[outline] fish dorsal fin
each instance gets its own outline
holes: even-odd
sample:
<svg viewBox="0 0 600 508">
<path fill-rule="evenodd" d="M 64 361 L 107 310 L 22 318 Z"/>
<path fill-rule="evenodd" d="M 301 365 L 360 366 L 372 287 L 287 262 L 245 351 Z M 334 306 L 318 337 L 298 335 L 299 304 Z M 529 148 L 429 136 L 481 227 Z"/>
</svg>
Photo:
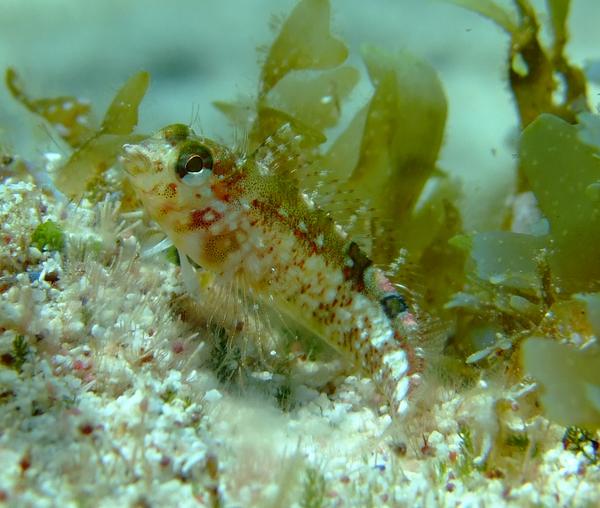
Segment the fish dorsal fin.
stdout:
<svg viewBox="0 0 600 508">
<path fill-rule="evenodd" d="M 272 109 L 268 115 L 262 115 L 263 125 L 255 126 L 249 137 L 251 142 L 258 137 L 255 131 L 259 130 L 266 133 L 270 131 L 254 149 L 250 157 L 263 166 L 271 173 L 275 174 L 284 179 L 292 177 L 297 180 L 316 155 L 316 149 L 325 139 L 322 133 L 303 125 L 285 113 Z"/>
</svg>

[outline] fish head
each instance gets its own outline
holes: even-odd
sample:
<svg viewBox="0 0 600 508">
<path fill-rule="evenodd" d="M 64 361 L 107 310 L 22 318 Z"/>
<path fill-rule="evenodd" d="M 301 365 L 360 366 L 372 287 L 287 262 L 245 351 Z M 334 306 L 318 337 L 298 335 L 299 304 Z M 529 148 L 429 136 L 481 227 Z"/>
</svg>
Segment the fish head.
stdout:
<svg viewBox="0 0 600 508">
<path fill-rule="evenodd" d="M 208 139 L 196 135 L 186 125 L 176 124 L 162 129 L 154 135 L 136 144 L 124 145 L 121 163 L 146 211 L 161 227 L 177 248 L 201 266 L 218 271 L 224 271 L 224 261 L 229 254 L 239 250 L 247 225 L 244 181 L 246 173 L 244 162 L 226 147 Z"/>
</svg>

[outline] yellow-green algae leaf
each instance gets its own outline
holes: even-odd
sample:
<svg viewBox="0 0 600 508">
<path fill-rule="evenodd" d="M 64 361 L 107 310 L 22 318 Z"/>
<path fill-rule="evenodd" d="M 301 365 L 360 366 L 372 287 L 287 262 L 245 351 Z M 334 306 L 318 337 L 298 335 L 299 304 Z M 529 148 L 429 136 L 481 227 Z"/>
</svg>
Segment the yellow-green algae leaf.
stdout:
<svg viewBox="0 0 600 508">
<path fill-rule="evenodd" d="M 559 278 L 559 286 L 568 292 L 587 292 L 600 290 L 600 203 L 589 196 L 589 186 L 597 182 L 600 171 L 600 160 L 596 148 L 586 145 L 579 139 L 578 128 L 553 115 L 543 114 L 524 131 L 521 142 L 521 167 L 530 187 L 536 197 L 541 210 L 550 223 L 550 243 L 549 262 L 554 276 Z"/>
<path fill-rule="evenodd" d="M 65 96 L 50 98 L 32 99 L 25 91 L 14 69 L 8 68 L 5 74 L 5 81 L 8 89 L 12 96 L 26 108 L 33 113 L 43 118 L 52 125 L 60 137 L 66 141 L 73 149 L 82 145 L 93 133 L 90 120 L 91 108 L 90 103 L 86 100 L 71 96 Z"/>
<path fill-rule="evenodd" d="M 522 127 L 526 127 L 541 114 L 549 112 L 559 114 L 561 108 L 554 102 L 554 92 L 557 86 L 553 64 L 549 56 L 541 45 L 539 38 L 540 26 L 535 11 L 527 0 L 522 0 L 516 3 L 521 19 L 519 30 L 511 35 L 511 50 L 509 56 L 509 76 L 510 84 L 519 112 Z M 563 113 L 572 116 L 571 112 L 566 111 Z"/>
<path fill-rule="evenodd" d="M 547 0 L 554 37 L 554 50 L 555 54 L 562 54 L 565 45 L 568 39 L 567 24 L 567 19 L 569 14 L 570 4 L 570 0 Z"/>
<path fill-rule="evenodd" d="M 435 72 L 429 65 L 407 53 L 392 54 L 374 47 L 367 46 L 363 50 L 363 56 L 375 91 L 366 109 L 359 112 L 357 118 L 332 146 L 321 164 L 329 170 L 329 179 L 345 181 L 341 190 L 350 193 L 357 202 L 376 209 L 379 226 L 388 234 L 373 246 L 374 262 L 387 264 L 396 257 L 401 246 L 406 247 L 411 238 L 402 234 L 402 227 L 409 219 L 425 184 L 433 173 L 442 141 L 447 111 L 445 95 L 441 84 Z M 351 235 L 359 237 L 373 235 L 383 237 L 377 230 L 366 231 L 359 223 Z"/>
<path fill-rule="evenodd" d="M 539 271 L 539 260 L 543 250 L 547 245 L 547 238 L 504 231 L 476 233 L 472 239 L 471 256 L 476 265 L 476 274 L 479 278 L 497 286 L 503 286 L 532 293 L 538 293 L 541 289 L 541 283 Z"/>
<path fill-rule="evenodd" d="M 81 196 L 86 190 L 88 185 L 114 164 L 123 144 L 140 140 L 145 136 L 136 136 L 131 134 L 138 121 L 138 109 L 147 89 L 149 81 L 149 74 L 145 72 L 139 72 L 130 78 L 117 93 L 106 113 L 99 131 L 73 153 L 65 165 L 61 168 L 56 177 L 55 184 L 62 192 L 72 197 Z"/>
<path fill-rule="evenodd" d="M 444 307 L 452 295 L 463 287 L 465 273 L 464 269 L 466 254 L 450 244 L 450 239 L 463 231 L 462 219 L 459 211 L 455 205 L 460 195 L 460 188 L 457 182 L 447 177 L 432 177 L 433 188 L 426 201 L 416 210 L 411 221 L 405 225 L 402 234 L 403 242 L 412 254 L 410 258 L 419 262 L 423 275 L 423 298 L 437 315 L 441 317 L 449 311 Z M 413 239 L 410 243 L 405 240 L 409 235 Z"/>
<path fill-rule="evenodd" d="M 133 131 L 137 124 L 138 120 L 138 108 L 148 88 L 150 77 L 148 72 L 142 71 L 132 76 L 119 90 L 107 110 L 104 117 L 101 128 L 101 134 L 107 134 L 124 135 L 129 134 Z"/>
<path fill-rule="evenodd" d="M 292 135 L 304 137 L 304 148 L 313 150 L 327 139 L 322 130 L 337 123 L 340 112 L 340 103 L 358 81 L 358 71 L 349 67 L 334 68 L 343 63 L 347 56 L 347 49 L 341 41 L 332 37 L 329 30 L 329 17 L 330 9 L 328 0 L 301 0 L 283 24 L 278 35 L 269 49 L 261 71 L 261 88 L 255 101 L 246 98 L 233 103 L 220 101 L 213 103 L 234 125 L 247 133 L 247 149 L 252 152 L 287 124 L 291 127 Z"/>
<path fill-rule="evenodd" d="M 544 305 L 548 299 L 545 275 L 548 240 L 547 236 L 537 236 L 504 231 L 494 231 L 465 235 L 460 235 L 451 239 L 450 243 L 470 255 L 465 266 L 467 285 L 460 291 L 454 294 L 445 307 L 449 310 L 455 308 L 457 320 L 455 345 L 465 354 L 469 356 L 469 363 L 484 358 L 497 359 L 496 353 L 506 350 L 525 334 L 529 335 L 532 327 L 540 321 L 547 309 Z"/>
<path fill-rule="evenodd" d="M 587 293 L 585 294 L 580 294 L 574 295 L 575 299 L 585 303 L 587 310 L 587 318 L 594 334 L 599 341 L 600 339 L 600 293 Z"/>
<path fill-rule="evenodd" d="M 284 23 L 276 39 L 270 48 L 261 73 L 261 91 L 260 96 L 264 96 L 282 78 L 292 70 L 311 69 L 325 69 L 332 68 L 343 63 L 347 57 L 348 52 L 346 47 L 342 41 L 333 37 L 330 32 L 330 6 L 328 0 L 303 0 L 298 3 Z"/>
<path fill-rule="evenodd" d="M 291 72 L 285 76 L 271 89 L 266 98 L 266 103 L 271 107 L 285 112 L 315 129 L 320 130 L 334 126 L 338 121 L 341 111 L 341 102 L 347 96 L 357 83 L 359 79 L 359 73 L 357 69 L 347 66 L 343 66 L 331 70 L 318 72 L 314 71 L 297 71 Z"/>
<path fill-rule="evenodd" d="M 600 428 L 600 347 L 596 345 L 580 350 L 570 345 L 557 342 L 551 339 L 539 337 L 531 337 L 522 344 L 522 358 L 525 371 L 542 385 L 541 401 L 549 418 L 563 425 L 575 425 L 590 429 Z"/>
</svg>

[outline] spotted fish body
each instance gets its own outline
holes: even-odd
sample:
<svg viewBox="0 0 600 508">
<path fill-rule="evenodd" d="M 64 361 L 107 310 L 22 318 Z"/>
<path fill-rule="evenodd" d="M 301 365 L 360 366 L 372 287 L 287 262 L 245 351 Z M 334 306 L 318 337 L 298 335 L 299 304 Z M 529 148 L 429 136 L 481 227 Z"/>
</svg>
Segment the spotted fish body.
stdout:
<svg viewBox="0 0 600 508">
<path fill-rule="evenodd" d="M 156 220 L 178 249 L 203 268 L 212 272 L 217 280 L 224 283 L 236 280 L 250 288 L 253 294 L 310 329 L 346 356 L 367 375 L 371 376 L 389 401 L 395 415 L 402 415 L 407 409 L 406 398 L 410 388 L 412 373 L 407 335 L 416 331 L 416 322 L 399 293 L 384 275 L 322 210 L 314 206 L 300 190 L 298 181 L 292 172 L 280 170 L 271 150 L 259 150 L 250 156 L 239 156 L 210 140 L 197 136 L 185 125 L 171 125 L 138 145 L 125 145 L 122 160 L 130 179 L 150 216 Z"/>
</svg>

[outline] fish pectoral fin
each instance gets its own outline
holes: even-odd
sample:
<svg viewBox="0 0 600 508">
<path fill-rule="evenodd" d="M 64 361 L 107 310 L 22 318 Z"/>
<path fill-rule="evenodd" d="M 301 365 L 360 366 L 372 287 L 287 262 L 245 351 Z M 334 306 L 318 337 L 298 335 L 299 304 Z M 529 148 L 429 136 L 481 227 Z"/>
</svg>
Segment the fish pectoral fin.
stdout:
<svg viewBox="0 0 600 508">
<path fill-rule="evenodd" d="M 201 288 L 201 282 L 195 268 L 193 266 L 185 253 L 178 249 L 182 279 L 185 289 L 196 301 L 200 301 L 202 293 Z"/>
</svg>

